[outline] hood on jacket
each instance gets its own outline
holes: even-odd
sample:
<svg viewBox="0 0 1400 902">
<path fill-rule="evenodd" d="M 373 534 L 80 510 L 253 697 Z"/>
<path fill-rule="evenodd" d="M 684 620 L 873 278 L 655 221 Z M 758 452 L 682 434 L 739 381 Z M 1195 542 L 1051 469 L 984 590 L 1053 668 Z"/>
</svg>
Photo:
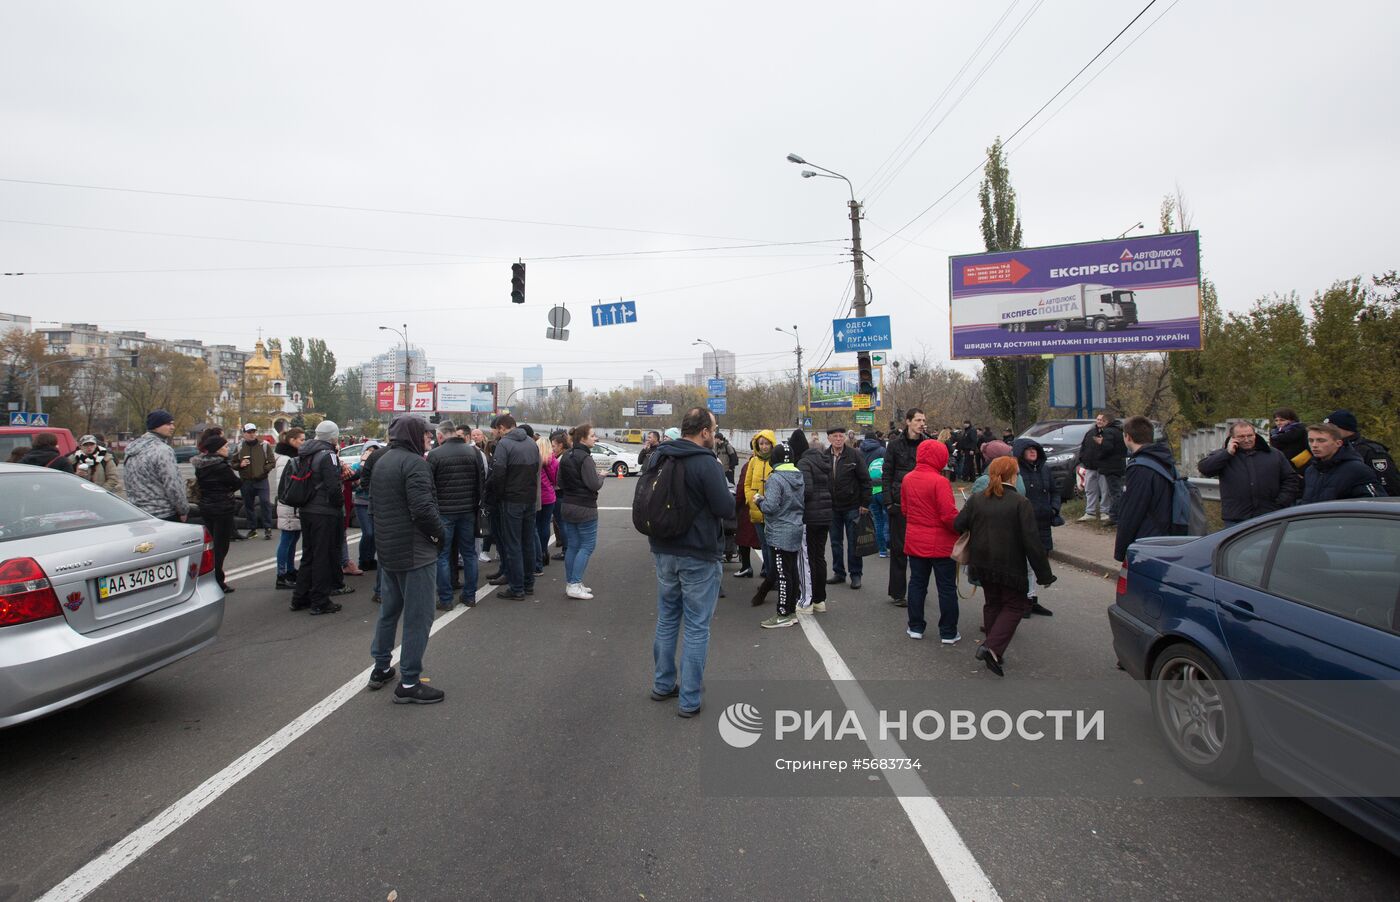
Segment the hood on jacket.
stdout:
<svg viewBox="0 0 1400 902">
<path fill-rule="evenodd" d="M 949 454 L 947 447 L 942 442 L 934 441 L 925 441 L 917 445 L 915 470 L 931 469 L 935 472 L 941 472 L 948 462 Z"/>
<path fill-rule="evenodd" d="M 1011 445 L 1013 456 L 1017 458 L 1018 464 L 1038 469 L 1046 463 L 1046 456 L 1044 448 L 1036 441 L 1030 438 L 1017 438 Z M 1034 464 L 1027 461 L 1024 456 L 1026 451 L 1033 448 L 1037 451 L 1037 458 Z"/>
<path fill-rule="evenodd" d="M 165 440 L 160 436 L 154 433 L 146 433 L 131 441 L 126 447 L 125 458 L 127 463 L 158 446 L 168 446 Z"/>
<path fill-rule="evenodd" d="M 1145 456 L 1153 458 L 1170 472 L 1176 464 L 1169 446 L 1163 440 L 1142 446 L 1132 457 Z"/>
<path fill-rule="evenodd" d="M 335 445 L 320 439 L 309 439 L 303 443 L 298 452 L 298 458 L 309 458 L 322 451 L 329 451 L 334 452 L 337 450 Z"/>
<path fill-rule="evenodd" d="M 227 459 L 217 454 L 212 454 L 202 453 L 191 459 L 192 466 L 196 469 L 201 469 L 217 465 L 222 462 L 227 464 Z"/>
<path fill-rule="evenodd" d="M 390 423 L 388 431 L 391 446 L 397 446 L 421 455 L 426 451 L 425 445 L 426 425 L 422 419 L 410 416 L 398 416 Z M 506 437 L 514 436 L 517 432 L 524 438 L 524 432 L 518 427 Z"/>
<path fill-rule="evenodd" d="M 802 456 L 806 454 L 810 447 L 809 443 L 804 432 L 800 429 L 795 429 L 790 436 L 788 442 L 789 456 L 790 460 L 794 462 L 800 460 Z"/>
<path fill-rule="evenodd" d="M 757 445 L 757 441 L 761 438 L 766 438 L 772 445 L 776 446 L 778 442 L 775 431 L 769 429 L 759 431 L 751 440 L 750 446 L 755 456 L 758 456 Z"/>
<path fill-rule="evenodd" d="M 687 457 L 704 455 L 714 457 L 713 451 L 686 439 L 665 442 L 654 449 L 653 456 L 670 457 Z"/>
<path fill-rule="evenodd" d="M 298 449 L 294 447 L 286 441 L 279 441 L 274 448 L 275 454 L 294 458 L 298 456 Z"/>
<path fill-rule="evenodd" d="M 1325 461 L 1314 456 L 1311 463 L 1325 473 L 1346 461 L 1358 461 L 1366 463 L 1351 443 L 1345 443 L 1333 456 Z"/>
<path fill-rule="evenodd" d="M 885 444 L 875 439 L 865 439 L 859 444 L 859 449 L 867 462 L 877 457 L 883 457 L 885 453 Z"/>
</svg>

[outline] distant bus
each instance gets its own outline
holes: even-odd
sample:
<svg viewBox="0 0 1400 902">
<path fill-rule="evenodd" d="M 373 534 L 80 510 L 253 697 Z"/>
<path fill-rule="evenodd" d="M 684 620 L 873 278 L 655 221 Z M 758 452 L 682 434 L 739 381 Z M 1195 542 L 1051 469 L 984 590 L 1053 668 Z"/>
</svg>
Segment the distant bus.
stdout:
<svg viewBox="0 0 1400 902">
<path fill-rule="evenodd" d="M 644 437 L 644 430 L 638 429 L 626 429 L 620 430 L 616 433 L 618 441 L 625 443 L 642 444 Z"/>
</svg>

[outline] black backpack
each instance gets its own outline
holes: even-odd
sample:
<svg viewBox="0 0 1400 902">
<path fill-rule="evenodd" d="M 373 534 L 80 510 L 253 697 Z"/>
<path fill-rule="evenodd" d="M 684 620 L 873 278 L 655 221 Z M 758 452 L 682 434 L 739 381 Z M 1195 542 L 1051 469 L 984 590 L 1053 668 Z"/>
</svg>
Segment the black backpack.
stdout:
<svg viewBox="0 0 1400 902">
<path fill-rule="evenodd" d="M 634 496 L 632 511 L 634 527 L 643 534 L 656 539 L 676 539 L 687 532 L 694 518 L 685 481 L 685 467 L 682 459 L 669 455 L 651 457 L 656 463 L 644 470 Z"/>
<path fill-rule="evenodd" d="M 280 478 L 277 490 L 277 502 L 293 508 L 302 508 L 314 499 L 317 486 L 314 469 L 315 455 L 303 458 L 299 456 L 286 465 Z"/>
</svg>

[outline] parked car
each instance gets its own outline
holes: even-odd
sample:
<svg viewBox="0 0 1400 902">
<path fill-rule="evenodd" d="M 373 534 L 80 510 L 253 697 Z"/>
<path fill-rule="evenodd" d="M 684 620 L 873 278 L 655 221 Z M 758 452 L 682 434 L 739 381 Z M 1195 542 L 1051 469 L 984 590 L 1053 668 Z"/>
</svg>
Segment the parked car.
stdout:
<svg viewBox="0 0 1400 902">
<path fill-rule="evenodd" d="M 592 449 L 593 459 L 599 473 L 614 476 L 640 474 L 641 469 L 637 452 L 600 441 L 595 443 Z"/>
<path fill-rule="evenodd" d="M 54 433 L 58 439 L 58 452 L 63 455 L 70 455 L 77 450 L 76 441 L 71 431 L 64 427 L 0 426 L 0 461 L 8 461 L 12 450 L 18 447 L 32 446 L 34 437 L 42 433 Z"/>
<path fill-rule="evenodd" d="M 341 462 L 357 467 L 367 443 L 359 443 L 357 444 L 349 445 L 341 449 L 337 453 Z"/>
<path fill-rule="evenodd" d="M 85 701 L 166 666 L 213 642 L 222 623 L 225 598 L 214 576 L 213 544 L 207 528 L 158 520 L 101 487 L 61 471 L 0 462 L 0 728 L 12 726 Z"/>
<path fill-rule="evenodd" d="M 177 463 L 184 463 L 190 461 L 199 454 L 199 449 L 192 445 L 174 447 L 175 456 Z"/>
<path fill-rule="evenodd" d="M 1035 439 L 1044 448 L 1047 463 L 1051 468 L 1053 478 L 1063 500 L 1069 500 L 1074 497 L 1077 489 L 1082 490 L 1082 480 L 1079 465 L 1080 448 L 1086 434 L 1095 427 L 1096 421 L 1092 419 L 1057 419 L 1036 422 L 1018 437 Z M 1161 425 L 1154 423 L 1154 440 L 1161 440 L 1164 434 Z"/>
<path fill-rule="evenodd" d="M 1368 499 L 1292 507 L 1202 538 L 1166 537 L 1141 540 L 1130 547 L 1109 612 L 1115 652 L 1122 667 L 1148 689 L 1154 718 L 1170 753 L 1185 770 L 1207 781 L 1225 781 L 1254 772 L 1400 855 L 1400 798 L 1366 791 L 1365 774 L 1400 772 L 1400 733 L 1393 681 L 1400 680 L 1400 499 Z M 1333 681 L 1360 681 L 1354 691 Z"/>
</svg>

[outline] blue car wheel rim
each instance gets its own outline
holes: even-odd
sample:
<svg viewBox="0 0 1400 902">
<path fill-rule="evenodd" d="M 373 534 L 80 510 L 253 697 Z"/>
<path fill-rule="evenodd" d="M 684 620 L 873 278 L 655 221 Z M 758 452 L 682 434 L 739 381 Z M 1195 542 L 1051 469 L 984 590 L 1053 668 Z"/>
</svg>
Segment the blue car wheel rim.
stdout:
<svg viewBox="0 0 1400 902">
<path fill-rule="evenodd" d="M 1196 766 L 1214 765 L 1224 751 L 1228 735 L 1228 727 L 1225 706 L 1219 689 L 1212 677 L 1195 662 L 1185 658 L 1177 658 L 1167 663 L 1160 671 L 1157 684 L 1158 708 L 1165 734 L 1180 755 Z"/>
</svg>

